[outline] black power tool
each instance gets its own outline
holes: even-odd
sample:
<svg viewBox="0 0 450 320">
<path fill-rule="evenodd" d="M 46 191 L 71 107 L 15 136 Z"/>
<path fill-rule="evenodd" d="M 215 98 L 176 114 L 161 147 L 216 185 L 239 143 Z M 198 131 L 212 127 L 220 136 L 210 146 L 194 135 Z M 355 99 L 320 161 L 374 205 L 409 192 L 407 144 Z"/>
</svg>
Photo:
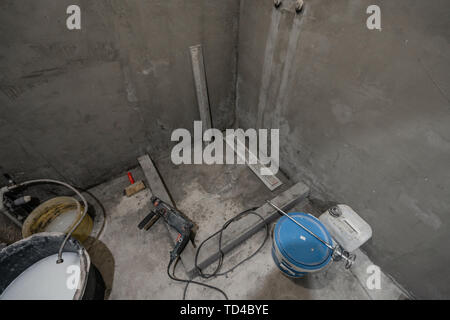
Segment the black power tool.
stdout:
<svg viewBox="0 0 450 320">
<path fill-rule="evenodd" d="M 149 230 L 154 224 L 157 221 L 162 217 L 167 224 L 174 229 L 179 233 L 174 249 L 170 253 L 170 257 L 171 261 L 175 260 L 179 256 L 186 246 L 190 238 L 191 232 L 194 224 L 189 221 L 178 211 L 174 208 L 167 204 L 157 197 L 154 196 L 150 199 L 155 208 L 139 225 L 138 228 L 142 230 L 142 229 Z"/>
</svg>

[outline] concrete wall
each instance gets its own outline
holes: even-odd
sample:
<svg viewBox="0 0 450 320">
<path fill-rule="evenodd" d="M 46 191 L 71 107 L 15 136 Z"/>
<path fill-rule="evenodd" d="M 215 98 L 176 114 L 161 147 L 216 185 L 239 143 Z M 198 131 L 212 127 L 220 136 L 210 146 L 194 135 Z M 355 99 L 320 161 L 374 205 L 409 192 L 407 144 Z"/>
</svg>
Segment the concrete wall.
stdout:
<svg viewBox="0 0 450 320">
<path fill-rule="evenodd" d="M 284 0 L 284 10 L 273 12 L 271 0 L 153 0 L 67 0 L 55 1 L 2 0 L 0 6 L 0 170 L 11 173 L 19 180 L 41 177 L 60 178 L 82 186 L 93 185 L 137 164 L 136 157 L 149 151 L 154 157 L 168 152 L 171 130 L 181 127 L 191 128 L 193 120 L 199 119 L 188 51 L 188 46 L 203 43 L 213 117 L 215 127 L 224 128 L 234 124 L 234 98 L 240 127 L 272 127 L 281 129 L 281 168 L 294 179 L 310 183 L 316 200 L 333 200 L 351 205 L 373 226 L 375 236 L 364 248 L 375 262 L 419 298 L 450 298 L 450 269 L 449 230 L 450 216 L 450 60 L 450 3 L 446 0 L 421 1 L 411 0 L 382 1 L 362 0 L 307 0 L 303 19 L 294 19 L 291 0 Z M 69 4 L 79 4 L 82 9 L 82 31 L 70 31 L 65 28 L 66 9 Z M 365 9 L 371 4 L 380 4 L 382 11 L 382 32 L 367 30 Z M 237 97 L 235 93 L 236 48 L 238 39 L 238 64 Z M 238 38 L 239 1 L 240 5 L 240 29 Z"/>
<path fill-rule="evenodd" d="M 188 46 L 203 44 L 214 125 L 219 128 L 231 126 L 234 120 L 236 53 L 239 0 L 95 0 L 38 0 L 2 0 L 0 6 L 0 171 L 12 173 L 19 182 L 27 178 L 46 177 L 60 178 L 82 186 L 93 185 L 137 164 L 136 157 L 148 152 L 155 157 L 169 151 L 170 133 L 177 128 L 192 128 L 194 120 L 200 120 L 197 105 Z M 82 11 L 82 31 L 69 31 L 66 27 L 66 9 L 71 4 L 79 4 Z"/>
<path fill-rule="evenodd" d="M 302 20 L 295 20 L 290 1 L 284 1 L 284 10 L 274 14 L 271 1 L 242 0 L 240 16 L 237 112 L 240 126 L 245 128 L 263 126 L 281 129 L 281 168 L 295 180 L 306 181 L 314 188 L 313 197 L 350 204 L 373 227 L 374 237 L 364 248 L 372 259 L 415 295 L 420 298 L 450 298 L 450 200 L 450 2 L 446 0 L 421 1 L 409 0 L 382 1 L 366 0 L 305 0 L 306 6 Z M 369 31 L 366 27 L 366 8 L 377 3 L 382 9 L 382 31 Z"/>
</svg>

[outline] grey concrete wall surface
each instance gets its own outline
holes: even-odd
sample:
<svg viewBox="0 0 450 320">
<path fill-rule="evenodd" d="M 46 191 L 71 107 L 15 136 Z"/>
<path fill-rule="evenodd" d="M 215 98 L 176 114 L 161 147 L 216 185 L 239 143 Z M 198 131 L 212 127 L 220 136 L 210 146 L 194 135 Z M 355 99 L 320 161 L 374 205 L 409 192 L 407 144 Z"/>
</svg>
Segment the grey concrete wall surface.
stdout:
<svg viewBox="0 0 450 320">
<path fill-rule="evenodd" d="M 191 128 L 193 120 L 199 119 L 188 47 L 203 43 L 214 126 L 221 128 L 231 127 L 237 114 L 238 125 L 245 128 L 264 127 L 281 129 L 281 168 L 294 180 L 307 182 L 318 205 L 330 200 L 350 204 L 374 229 L 373 239 L 363 248 L 375 262 L 419 298 L 450 298 L 450 234 L 448 230 L 450 222 L 450 2 L 446 0 L 419 1 L 415 0 L 305 0 L 304 16 L 295 18 L 292 0 L 285 0 L 281 11 L 273 11 L 272 0 L 98 0 L 50 1 L 2 0 L 0 6 L 0 171 L 12 173 L 18 180 L 42 177 L 59 178 L 81 186 L 94 185 L 137 164 L 136 158 L 147 152 L 155 159 L 169 151 L 171 131 L 176 128 Z M 76 3 L 82 8 L 82 31 L 69 31 L 66 27 L 66 7 Z M 366 7 L 377 3 L 382 9 L 382 32 L 366 29 Z"/>
<path fill-rule="evenodd" d="M 209 94 L 214 125 L 219 128 L 230 127 L 234 121 L 234 112 L 239 0 L 95 0 L 62 0 L 54 1 L 2 0 L 0 7 L 0 170 L 13 174 L 17 180 L 42 177 L 60 178 L 81 186 L 93 185 L 137 164 L 136 157 L 149 152 L 155 158 L 169 151 L 171 132 L 177 128 L 192 128 L 194 120 L 200 120 L 196 99 L 189 52 L 189 46 L 202 44 L 208 76 Z M 74 3 L 81 7 L 81 30 L 68 30 L 66 26 L 66 8 Z"/>
<path fill-rule="evenodd" d="M 284 1 L 282 11 L 274 12 L 272 1 L 242 0 L 240 15 L 237 109 L 238 125 L 245 128 L 263 127 L 280 129 L 281 152 L 280 167 L 294 180 L 307 182 L 312 188 L 312 196 L 319 204 L 329 200 L 344 203 L 353 207 L 373 228 L 373 237 L 363 248 L 378 265 L 418 298 L 450 298 L 450 108 L 450 2 L 446 0 L 419 1 L 411 0 L 382 1 L 378 0 L 306 0 L 302 19 L 294 18 L 291 1 Z M 367 7 L 373 4 L 380 5 L 382 32 L 366 28 Z"/>
</svg>

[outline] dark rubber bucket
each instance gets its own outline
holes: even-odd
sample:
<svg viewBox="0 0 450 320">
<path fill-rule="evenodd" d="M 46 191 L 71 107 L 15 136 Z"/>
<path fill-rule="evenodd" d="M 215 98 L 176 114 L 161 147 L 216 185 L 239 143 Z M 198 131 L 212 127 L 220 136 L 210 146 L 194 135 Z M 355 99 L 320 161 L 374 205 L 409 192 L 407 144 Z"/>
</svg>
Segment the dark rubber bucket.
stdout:
<svg viewBox="0 0 450 320">
<path fill-rule="evenodd" d="M 26 270 L 33 265 L 41 260 L 58 253 L 60 247 L 65 237 L 65 234 L 55 233 L 40 233 L 17 242 L 7 247 L 0 251 L 0 294 L 18 277 Z M 74 300 L 104 300 L 105 284 L 100 274 L 93 264 L 91 264 L 90 258 L 85 248 L 74 238 L 70 238 L 65 245 L 63 255 L 64 259 L 64 252 L 68 252 L 77 253 L 80 258 L 80 279 L 79 286 L 74 295 Z"/>
</svg>

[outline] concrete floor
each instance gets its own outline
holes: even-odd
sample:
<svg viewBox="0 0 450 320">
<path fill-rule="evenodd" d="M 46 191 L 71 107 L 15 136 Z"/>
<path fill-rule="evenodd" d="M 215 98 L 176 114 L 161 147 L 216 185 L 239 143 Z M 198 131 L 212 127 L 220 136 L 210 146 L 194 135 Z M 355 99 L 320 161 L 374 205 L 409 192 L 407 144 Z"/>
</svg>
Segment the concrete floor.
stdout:
<svg viewBox="0 0 450 320">
<path fill-rule="evenodd" d="M 88 195 L 90 203 L 96 208 L 96 215 L 93 236 L 99 236 L 98 242 L 91 238 L 87 244 L 92 260 L 104 277 L 107 287 L 107 299 L 181 299 L 185 285 L 168 279 L 166 272 L 171 246 L 168 234 L 161 220 L 156 223 L 150 231 L 139 231 L 137 225 L 150 211 L 149 190 L 145 190 L 130 198 L 123 197 L 123 189 L 129 184 L 125 173 L 119 177 L 89 190 L 97 200 Z M 366 267 L 372 263 L 362 252 L 358 252 L 357 264 L 350 270 L 345 270 L 342 263 L 333 263 L 325 270 L 319 273 L 310 275 L 300 280 L 293 280 L 283 276 L 274 264 L 271 255 L 271 244 L 268 240 L 262 250 L 253 258 L 227 276 L 205 281 L 211 285 L 217 286 L 226 292 L 230 299 L 403 299 L 407 296 L 386 276 L 382 274 L 382 290 L 367 290 L 365 283 L 367 278 Z M 263 204 L 264 200 L 273 198 L 274 194 L 267 189 L 246 166 L 173 166 L 168 159 L 162 159 L 156 164 L 178 208 L 199 225 L 195 240 L 197 245 L 210 234 L 218 229 L 226 220 L 245 209 Z M 226 270 L 249 255 L 260 246 L 265 234 L 261 231 L 226 257 L 223 270 Z M 217 292 L 194 285 L 190 285 L 187 299 L 222 299 L 221 295 Z M 309 203 L 302 203 L 295 210 L 316 213 Z M 133 170 L 136 180 L 144 178 L 140 167 Z M 179 266 L 176 273 L 178 277 L 185 278 L 183 267 Z M 286 188 L 290 183 L 286 181 Z"/>
</svg>

